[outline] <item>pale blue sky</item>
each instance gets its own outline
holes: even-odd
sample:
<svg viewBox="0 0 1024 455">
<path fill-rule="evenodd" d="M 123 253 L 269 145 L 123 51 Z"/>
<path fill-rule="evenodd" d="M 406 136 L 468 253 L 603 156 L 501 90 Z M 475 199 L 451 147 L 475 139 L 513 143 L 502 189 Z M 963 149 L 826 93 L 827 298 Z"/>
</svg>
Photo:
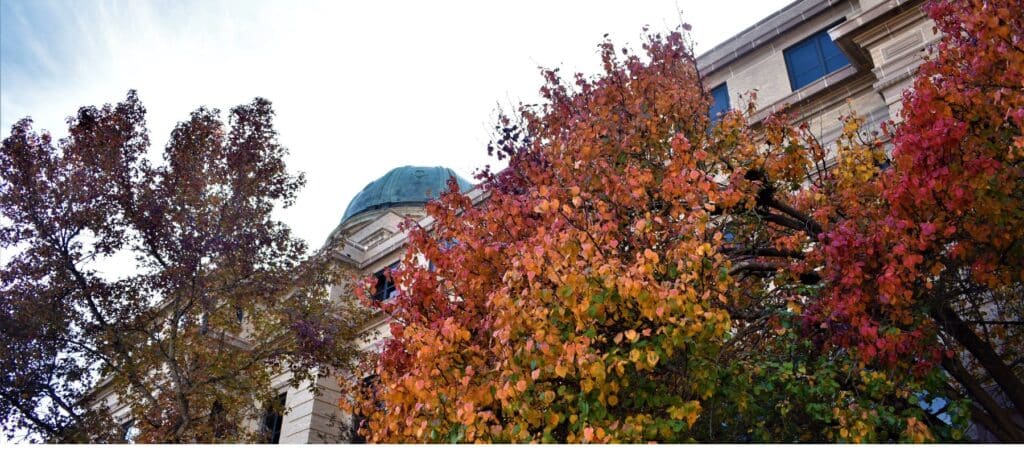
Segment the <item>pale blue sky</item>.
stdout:
<svg viewBox="0 0 1024 455">
<path fill-rule="evenodd" d="M 173 125 L 201 104 L 225 110 L 260 95 L 274 102 L 281 139 L 290 150 L 289 167 L 306 173 L 308 181 L 296 204 L 281 215 L 312 247 L 319 247 L 339 220 L 349 200 L 368 182 L 398 165 L 447 165 L 466 177 L 488 160 L 485 148 L 498 105 L 536 101 L 541 80 L 537 66 L 561 67 L 565 73 L 599 70 L 596 46 L 607 32 L 619 44 L 636 44 L 646 23 L 658 32 L 674 28 L 681 18 L 692 24 L 699 54 L 786 5 L 790 0 L 734 0 L 442 2 L 253 1 L 0 0 L 0 127 L 6 137 L 14 120 L 32 115 L 38 128 L 65 135 L 63 119 L 81 105 L 121 101 L 129 88 L 137 89 L 146 107 L 155 152 L 161 150 Z"/>
</svg>

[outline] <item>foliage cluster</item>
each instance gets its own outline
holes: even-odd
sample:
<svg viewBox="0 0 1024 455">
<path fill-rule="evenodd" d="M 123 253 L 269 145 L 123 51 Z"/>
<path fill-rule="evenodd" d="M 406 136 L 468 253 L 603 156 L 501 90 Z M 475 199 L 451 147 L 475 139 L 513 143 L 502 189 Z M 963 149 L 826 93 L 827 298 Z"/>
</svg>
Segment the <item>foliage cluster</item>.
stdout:
<svg viewBox="0 0 1024 455">
<path fill-rule="evenodd" d="M 567 82 L 556 70 L 544 71 L 543 104 L 520 106 L 515 115 L 502 117 L 490 150 L 508 163 L 507 170 L 479 174 L 488 200 L 477 206 L 454 188 L 428 208 L 435 221 L 427 230 L 412 223 L 405 267 L 393 273 L 401 292 L 392 300 L 377 304 L 392 317 L 392 337 L 366 373 L 376 375 L 376 388 L 351 388 L 354 397 L 342 405 L 369 418 L 359 431 L 372 441 L 522 442 L 705 441 L 922 441 L 963 439 L 971 421 L 1000 440 L 1024 440 L 1018 417 L 1024 412 L 1020 332 L 1024 285 L 1022 126 L 1024 119 L 1024 27 L 1019 0 L 937 1 L 925 7 L 944 37 L 905 97 L 901 123 L 870 134 L 852 114 L 836 144 L 821 145 L 806 128 L 778 115 L 752 126 L 753 103 L 713 124 L 708 118 L 709 101 L 689 45 L 682 33 L 647 35 L 641 56 L 606 41 L 600 46 L 604 72 L 591 78 L 577 73 Z"/>
<path fill-rule="evenodd" d="M 292 372 L 292 386 L 317 378 L 318 370 L 344 365 L 353 360 L 357 352 L 351 345 L 362 309 L 328 300 L 327 285 L 344 281 L 344 269 L 324 255 L 307 256 L 304 243 L 271 216 L 275 207 L 291 205 L 304 178 L 285 172 L 286 151 L 277 141 L 270 102 L 260 99 L 232 109 L 226 126 L 217 110 L 201 108 L 174 129 L 160 161 L 151 162 L 143 106 L 133 91 L 124 102 L 99 108 L 86 106 L 68 120 L 70 135 L 56 143 L 48 133 L 36 133 L 29 118 L 16 123 L 0 148 L 0 244 L 6 255 L 0 276 L 0 422 L 9 438 L 26 429 L 33 438 L 54 441 L 104 441 L 121 439 L 121 422 L 113 422 L 106 405 L 126 405 L 143 442 L 249 441 L 260 439 L 259 428 L 245 424 L 259 419 L 276 394 L 270 382 L 279 373 Z"/>
</svg>

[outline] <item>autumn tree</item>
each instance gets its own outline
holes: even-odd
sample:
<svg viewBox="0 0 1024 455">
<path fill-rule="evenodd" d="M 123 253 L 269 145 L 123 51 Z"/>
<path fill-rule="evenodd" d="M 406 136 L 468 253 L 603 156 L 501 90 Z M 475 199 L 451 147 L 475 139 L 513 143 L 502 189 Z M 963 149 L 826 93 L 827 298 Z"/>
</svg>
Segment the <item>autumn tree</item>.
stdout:
<svg viewBox="0 0 1024 455">
<path fill-rule="evenodd" d="M 379 361 L 369 366 L 377 386 L 351 388 L 354 398 L 342 405 L 369 417 L 360 432 L 374 441 L 642 441 L 961 440 L 970 418 L 1003 440 L 1019 440 L 1020 340 L 1022 276 L 1021 209 L 1022 32 L 1019 1 L 935 2 L 926 8 L 946 37 L 905 100 L 904 123 L 879 134 L 862 131 L 857 116 L 849 117 L 839 142 L 824 147 L 806 130 L 777 115 L 752 128 L 746 112 L 734 111 L 713 126 L 708 118 L 709 101 L 684 34 L 648 35 L 642 56 L 602 43 L 603 73 L 563 80 L 556 70 L 544 72 L 543 105 L 520 107 L 514 116 L 503 117 L 490 150 L 509 165 L 502 173 L 481 172 L 487 202 L 475 206 L 455 189 L 427 208 L 436 221 L 427 230 L 410 223 L 410 246 L 403 267 L 394 272 L 400 293 L 380 306 L 395 318 Z"/>
<path fill-rule="evenodd" d="M 1002 441 L 1024 441 L 1024 349 L 1021 329 L 1024 324 L 1024 152 L 1024 3 L 1018 0 L 986 1 L 933 1 L 925 9 L 944 36 L 930 59 L 921 66 L 912 89 L 904 96 L 903 121 L 894 129 L 891 169 L 855 187 L 839 188 L 830 207 L 820 209 L 814 216 L 830 220 L 820 252 L 829 286 L 811 308 L 806 323 L 838 347 L 855 351 L 865 363 L 905 376 L 918 376 L 940 364 L 948 381 L 945 389 L 931 391 L 950 400 L 961 399 L 974 422 Z"/>
<path fill-rule="evenodd" d="M 271 216 L 274 209 L 292 204 L 304 177 L 286 172 L 286 149 L 279 144 L 270 103 L 262 98 L 231 109 L 225 125 L 218 110 L 201 108 L 175 127 L 161 157 L 153 162 L 143 106 L 134 92 L 125 101 L 101 107 L 84 107 L 68 119 L 69 137 L 55 142 L 48 132 L 37 133 L 30 118 L 15 123 L 0 150 L 0 244 L 5 256 L 0 273 L 0 420 L 8 437 L 28 433 L 35 441 L 103 441 L 120 439 L 122 430 L 100 399 L 110 393 L 126 406 L 142 441 L 168 442 L 252 441 L 261 438 L 258 425 L 250 426 L 275 401 L 271 381 L 277 374 L 290 373 L 292 387 L 316 378 L 318 372 L 347 364 L 356 353 L 350 346 L 359 312 L 328 301 L 327 285 L 339 282 L 344 271 L 326 257 L 309 256 L 305 244 Z"/>
</svg>

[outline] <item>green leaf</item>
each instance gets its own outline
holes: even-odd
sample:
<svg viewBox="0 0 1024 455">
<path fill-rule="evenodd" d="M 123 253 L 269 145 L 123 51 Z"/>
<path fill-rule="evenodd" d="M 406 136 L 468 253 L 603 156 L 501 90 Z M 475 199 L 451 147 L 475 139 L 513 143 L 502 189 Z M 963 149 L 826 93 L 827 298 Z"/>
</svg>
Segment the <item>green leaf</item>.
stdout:
<svg viewBox="0 0 1024 455">
<path fill-rule="evenodd" d="M 559 288 L 557 292 L 559 297 L 563 299 L 566 299 L 572 296 L 573 292 L 573 288 L 568 285 L 564 285 Z"/>
</svg>

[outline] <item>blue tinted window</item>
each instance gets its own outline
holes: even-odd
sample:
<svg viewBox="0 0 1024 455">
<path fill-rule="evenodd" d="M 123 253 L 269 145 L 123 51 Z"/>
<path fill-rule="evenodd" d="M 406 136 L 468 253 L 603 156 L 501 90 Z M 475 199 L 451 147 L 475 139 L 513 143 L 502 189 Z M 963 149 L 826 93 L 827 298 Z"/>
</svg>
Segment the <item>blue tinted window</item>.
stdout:
<svg viewBox="0 0 1024 455">
<path fill-rule="evenodd" d="M 797 90 L 813 82 L 830 73 L 847 66 L 849 62 L 847 58 L 831 39 L 825 29 L 792 46 L 784 51 L 784 55 L 790 79 L 792 89 Z"/>
<path fill-rule="evenodd" d="M 823 63 L 818 53 L 818 46 L 816 40 L 801 43 L 787 50 L 785 54 L 790 77 L 791 85 L 794 90 L 803 87 L 825 75 L 826 74 Z"/>
<path fill-rule="evenodd" d="M 825 64 L 826 73 L 830 73 L 838 70 L 849 64 L 849 62 L 845 55 L 831 39 L 827 33 L 822 32 L 819 36 L 819 44 Z"/>
<path fill-rule="evenodd" d="M 713 100 L 709 113 L 712 124 L 717 123 L 720 119 L 730 108 L 727 86 L 723 83 L 711 90 L 711 93 Z"/>
</svg>

